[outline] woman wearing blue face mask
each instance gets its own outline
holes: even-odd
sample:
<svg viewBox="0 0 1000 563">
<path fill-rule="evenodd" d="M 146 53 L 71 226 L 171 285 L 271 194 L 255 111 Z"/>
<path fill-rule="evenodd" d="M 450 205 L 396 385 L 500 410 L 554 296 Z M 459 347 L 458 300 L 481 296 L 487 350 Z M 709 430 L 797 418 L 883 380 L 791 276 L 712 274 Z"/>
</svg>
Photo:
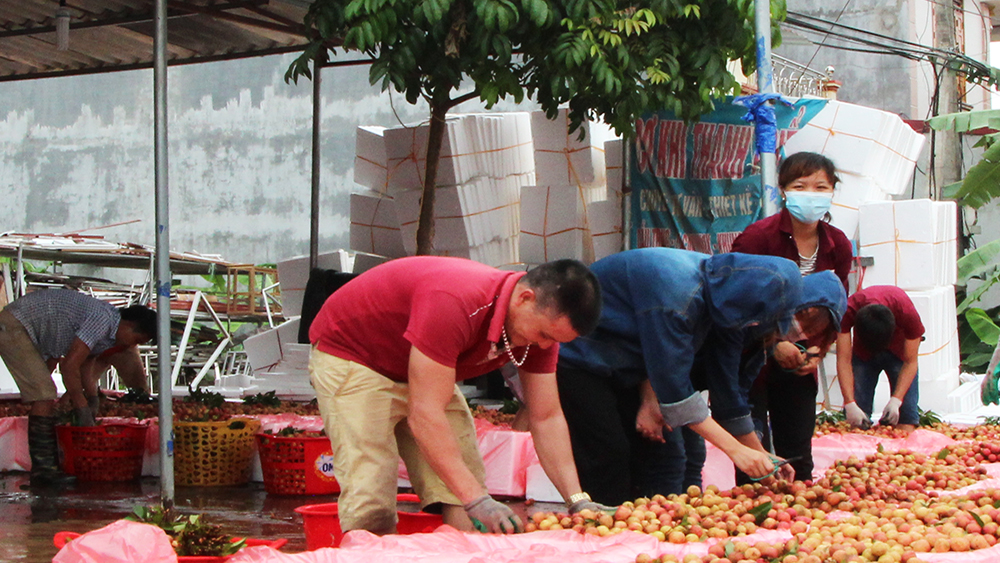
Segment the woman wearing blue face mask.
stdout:
<svg viewBox="0 0 1000 563">
<path fill-rule="evenodd" d="M 852 246 L 845 233 L 828 223 L 828 213 L 838 178 L 832 161 L 818 153 L 802 152 L 786 157 L 780 167 L 778 180 L 786 208 L 779 213 L 750 225 L 734 242 L 732 252 L 784 257 L 797 263 L 803 276 L 828 270 L 833 272 L 849 293 L 848 280 L 852 259 Z M 800 346 L 816 354 L 824 354 L 830 345 L 803 340 L 799 342 L 782 342 L 770 351 L 768 360 L 755 382 L 751 395 L 755 421 L 765 446 L 773 441 L 775 452 L 782 457 L 799 459 L 793 465 L 798 480 L 810 480 L 812 468 L 811 440 L 815 425 L 815 404 L 818 387 L 816 375 L 817 357 L 801 353 Z"/>
</svg>

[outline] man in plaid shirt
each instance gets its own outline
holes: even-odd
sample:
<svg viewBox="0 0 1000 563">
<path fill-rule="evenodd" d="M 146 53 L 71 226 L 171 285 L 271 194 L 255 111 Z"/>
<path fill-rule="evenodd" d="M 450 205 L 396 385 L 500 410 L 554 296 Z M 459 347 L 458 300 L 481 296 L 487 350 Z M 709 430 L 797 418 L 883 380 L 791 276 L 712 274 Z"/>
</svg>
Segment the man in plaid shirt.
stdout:
<svg viewBox="0 0 1000 563">
<path fill-rule="evenodd" d="M 51 289 L 32 292 L 14 301 L 0 312 L 0 356 L 16 382 L 23 402 L 30 404 L 28 439 L 31 462 L 31 482 L 33 486 L 63 485 L 72 482 L 72 478 L 60 472 L 56 463 L 55 416 L 56 387 L 51 376 L 54 367 L 59 366 L 67 396 L 75 412 L 78 425 L 93 425 L 98 399 L 94 384 L 97 366 L 106 367 L 109 358 L 131 350 L 155 337 L 157 325 L 155 312 L 143 306 L 133 306 L 120 310 L 108 303 L 72 290 Z M 89 381 L 91 389 L 89 395 L 85 390 Z"/>
</svg>

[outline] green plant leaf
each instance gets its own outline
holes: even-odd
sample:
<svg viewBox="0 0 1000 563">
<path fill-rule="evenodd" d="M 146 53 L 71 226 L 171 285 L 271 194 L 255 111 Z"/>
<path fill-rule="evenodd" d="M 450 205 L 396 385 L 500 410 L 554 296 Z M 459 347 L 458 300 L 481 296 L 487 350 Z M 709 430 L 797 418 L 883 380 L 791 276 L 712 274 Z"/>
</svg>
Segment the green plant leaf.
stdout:
<svg viewBox="0 0 1000 563">
<path fill-rule="evenodd" d="M 958 285 L 967 285 L 969 279 L 974 277 L 983 275 L 988 272 L 992 272 L 998 265 L 997 259 L 1000 254 L 1000 239 L 998 239 L 978 248 L 974 251 L 970 252 L 958 259 L 957 264 L 957 269 Z"/>
<path fill-rule="evenodd" d="M 762 524 L 766 518 L 773 505 L 771 501 L 767 501 L 748 510 L 747 512 L 753 515 L 758 526 Z"/>
<path fill-rule="evenodd" d="M 983 153 L 979 162 L 970 168 L 962 183 L 962 187 L 955 193 L 955 197 L 964 204 L 974 208 L 979 208 L 1000 195 L 1000 142 L 992 146 Z"/>
<path fill-rule="evenodd" d="M 965 316 L 970 326 L 977 336 L 985 343 L 991 346 L 996 346 L 1000 335 L 1000 329 L 984 310 L 977 308 L 970 308 L 966 311 Z"/>
</svg>

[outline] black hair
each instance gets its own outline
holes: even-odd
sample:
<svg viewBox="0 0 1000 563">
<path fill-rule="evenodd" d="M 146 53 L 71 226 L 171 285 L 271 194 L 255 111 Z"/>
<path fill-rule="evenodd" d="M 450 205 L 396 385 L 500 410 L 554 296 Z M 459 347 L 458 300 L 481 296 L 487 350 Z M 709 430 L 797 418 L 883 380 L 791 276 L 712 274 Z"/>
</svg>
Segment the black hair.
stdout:
<svg viewBox="0 0 1000 563">
<path fill-rule="evenodd" d="M 156 312 L 146 306 L 138 305 L 134 305 L 119 310 L 122 321 L 134 322 L 136 331 L 147 336 L 152 340 L 156 339 L 158 329 L 158 325 Z"/>
<path fill-rule="evenodd" d="M 550 309 L 559 315 L 567 315 L 574 330 L 582 336 L 594 330 L 598 323 L 602 306 L 602 297 L 599 283 L 595 275 L 580 261 L 568 259 L 561 259 L 542 264 L 529 271 L 523 279 L 536 294 L 537 304 L 544 309 Z"/>
<path fill-rule="evenodd" d="M 781 163 L 778 175 L 778 184 L 782 188 L 797 179 L 805 176 L 809 176 L 821 170 L 825 172 L 834 189 L 840 180 L 836 173 L 836 167 L 830 159 L 821 154 L 810 152 L 799 152 L 786 157 Z"/>
<path fill-rule="evenodd" d="M 887 306 L 878 304 L 871 304 L 858 309 L 855 320 L 855 337 L 863 342 L 863 347 L 873 354 L 883 351 L 888 347 L 892 339 L 896 324 L 893 313 Z"/>
</svg>

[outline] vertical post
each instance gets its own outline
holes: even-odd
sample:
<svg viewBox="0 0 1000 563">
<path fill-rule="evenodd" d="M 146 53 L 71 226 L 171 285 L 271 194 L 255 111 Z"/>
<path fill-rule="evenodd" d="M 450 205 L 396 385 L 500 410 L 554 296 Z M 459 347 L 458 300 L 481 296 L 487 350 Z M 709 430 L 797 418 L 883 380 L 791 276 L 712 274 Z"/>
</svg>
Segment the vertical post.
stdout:
<svg viewBox="0 0 1000 563">
<path fill-rule="evenodd" d="M 960 135 L 954 131 L 931 131 L 931 154 L 932 182 L 929 188 L 929 198 L 939 199 L 942 187 L 962 180 L 962 152 Z M 933 46 L 949 53 L 959 54 L 963 47 L 957 44 L 956 21 L 958 7 L 953 0 L 932 3 L 934 22 Z M 934 116 L 959 112 L 959 77 L 949 61 L 938 61 L 938 77 L 936 106 L 931 108 Z"/>
<path fill-rule="evenodd" d="M 310 211 L 310 271 L 318 266 L 319 223 L 320 203 L 321 153 L 321 69 L 326 60 L 326 52 L 324 48 L 314 60 L 313 83 L 312 148 L 311 206 Z"/>
<path fill-rule="evenodd" d="M 161 501 L 165 507 L 173 507 L 174 497 L 172 395 L 170 341 L 170 295 L 172 274 L 170 268 L 168 176 L 167 97 L 167 0 L 155 0 L 154 29 L 154 159 L 156 223 L 157 227 L 155 244 L 156 260 L 156 306 L 158 321 L 158 351 L 157 366 L 159 378 L 159 420 Z"/>
<path fill-rule="evenodd" d="M 773 72 L 771 61 L 771 23 L 770 0 L 755 0 L 755 23 L 758 93 L 763 94 L 774 93 Z M 766 154 L 760 154 L 762 206 L 764 216 L 771 216 L 780 211 L 780 195 L 777 185 L 777 174 L 776 155 L 772 152 Z M 757 134 L 761 133 L 758 127 Z"/>
</svg>

